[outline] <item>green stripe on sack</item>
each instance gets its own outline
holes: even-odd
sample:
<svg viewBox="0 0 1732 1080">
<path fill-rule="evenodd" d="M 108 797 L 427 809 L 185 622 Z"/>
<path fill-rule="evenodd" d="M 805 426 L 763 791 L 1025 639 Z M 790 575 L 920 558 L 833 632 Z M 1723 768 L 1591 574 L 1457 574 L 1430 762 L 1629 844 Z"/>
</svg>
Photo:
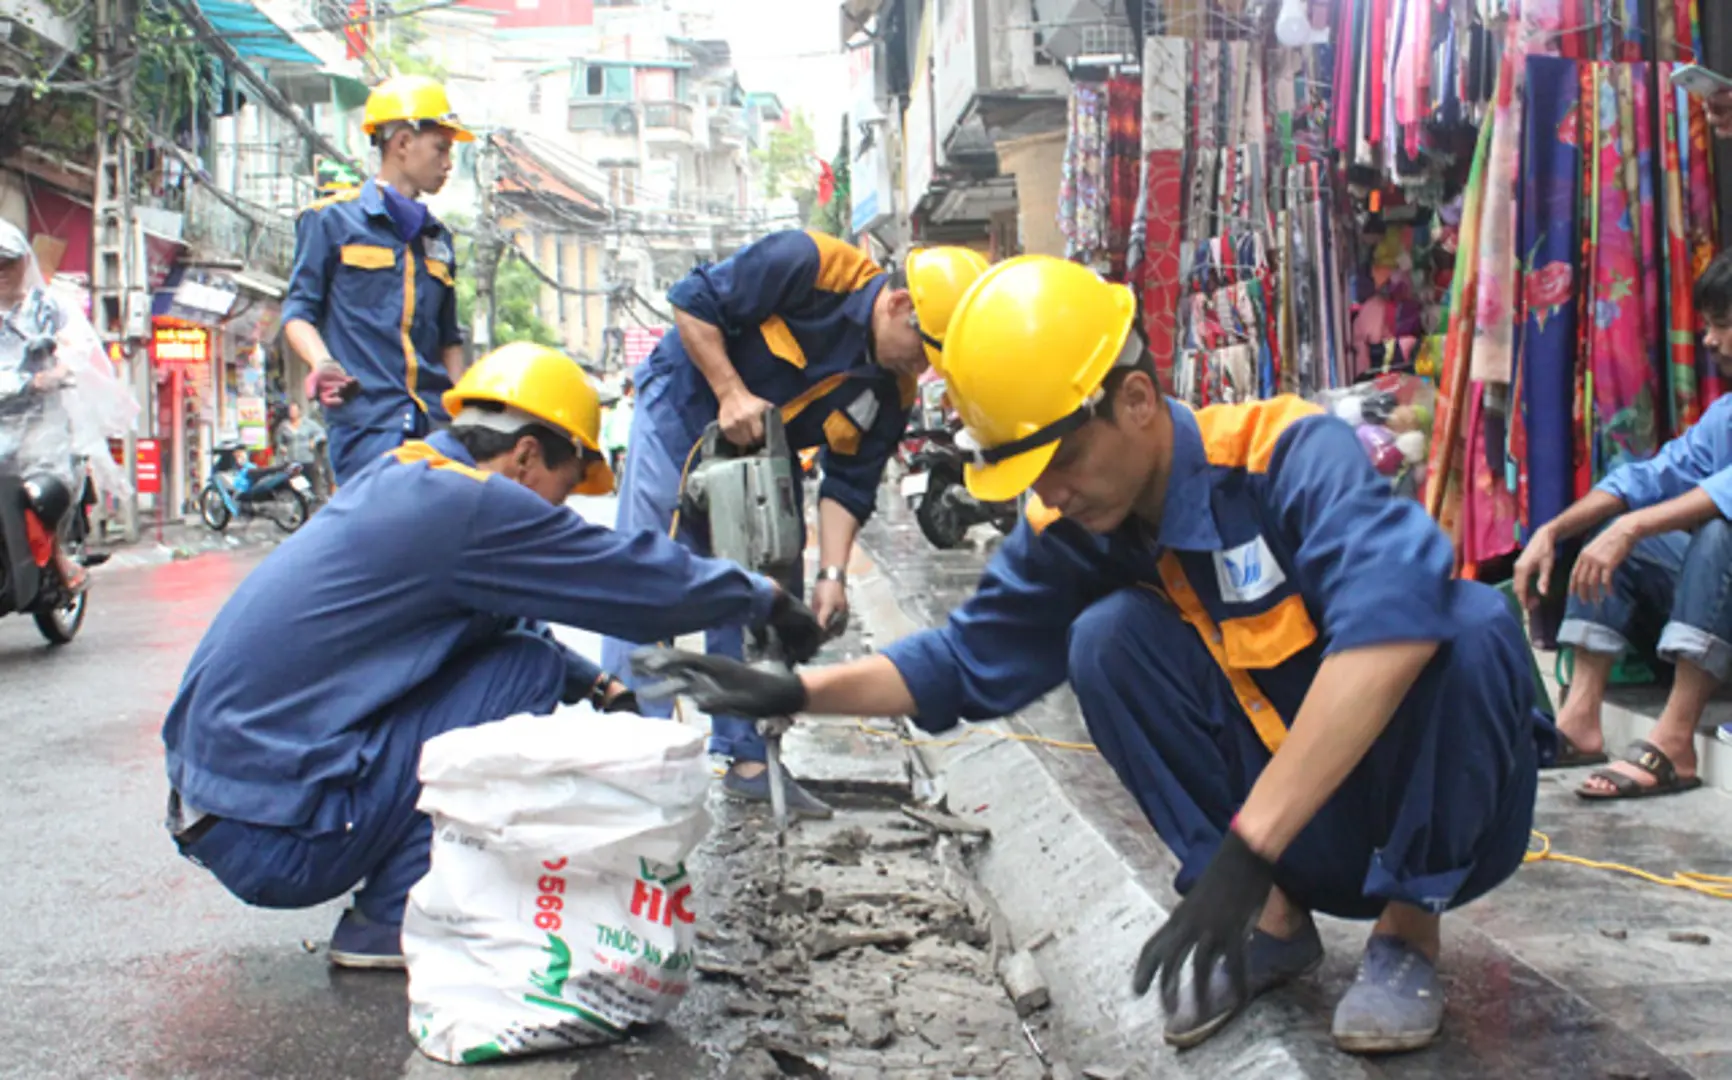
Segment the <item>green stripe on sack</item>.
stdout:
<svg viewBox="0 0 1732 1080">
<path fill-rule="evenodd" d="M 494 1041 L 462 1051 L 460 1058 L 460 1064 L 474 1064 L 498 1060 L 507 1056 L 504 1050 Z"/>
</svg>

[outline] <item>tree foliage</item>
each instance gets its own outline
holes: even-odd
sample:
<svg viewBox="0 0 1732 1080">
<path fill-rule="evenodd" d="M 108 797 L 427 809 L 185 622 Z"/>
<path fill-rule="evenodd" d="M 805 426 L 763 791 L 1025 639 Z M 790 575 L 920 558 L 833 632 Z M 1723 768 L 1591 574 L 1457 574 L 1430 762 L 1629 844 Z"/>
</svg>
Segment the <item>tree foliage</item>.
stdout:
<svg viewBox="0 0 1732 1080">
<path fill-rule="evenodd" d="M 516 341 L 528 341 L 563 349 L 557 330 L 539 317 L 537 308 L 543 282 L 522 261 L 507 254 L 501 261 L 494 281 L 494 347 Z M 472 240 L 460 236 L 456 243 L 459 271 L 456 283 L 459 325 L 466 330 L 472 326 L 476 293 Z"/>
<path fill-rule="evenodd" d="M 817 179 L 814 167 L 816 140 L 809 117 L 804 110 L 795 110 L 788 129 L 772 129 L 761 148 L 753 153 L 763 172 L 766 196 L 773 199 L 786 195 L 794 198 L 806 213 L 815 199 Z"/>
</svg>

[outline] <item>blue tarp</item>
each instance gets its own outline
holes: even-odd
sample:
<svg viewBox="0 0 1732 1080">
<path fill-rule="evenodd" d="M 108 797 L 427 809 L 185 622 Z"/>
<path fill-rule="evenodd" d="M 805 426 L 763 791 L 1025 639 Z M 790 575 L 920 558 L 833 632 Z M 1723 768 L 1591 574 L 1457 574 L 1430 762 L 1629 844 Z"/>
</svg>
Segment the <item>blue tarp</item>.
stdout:
<svg viewBox="0 0 1732 1080">
<path fill-rule="evenodd" d="M 317 68 L 323 67 L 321 61 L 294 41 L 289 34 L 252 5 L 238 0 L 197 0 L 198 7 L 220 36 L 229 42 L 241 57 L 248 60 L 305 64 Z"/>
</svg>

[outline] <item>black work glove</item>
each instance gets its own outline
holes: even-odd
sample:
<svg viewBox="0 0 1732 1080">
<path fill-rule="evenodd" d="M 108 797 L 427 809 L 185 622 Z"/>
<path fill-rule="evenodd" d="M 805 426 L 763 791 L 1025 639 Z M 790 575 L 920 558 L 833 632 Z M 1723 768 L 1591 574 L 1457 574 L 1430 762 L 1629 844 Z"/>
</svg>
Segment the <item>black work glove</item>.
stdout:
<svg viewBox="0 0 1732 1080">
<path fill-rule="evenodd" d="M 790 666 L 808 662 L 814 656 L 825 640 L 825 629 L 819 624 L 813 611 L 802 600 L 779 588 L 768 615 L 767 627 L 775 633 L 783 651 L 783 658 Z"/>
<path fill-rule="evenodd" d="M 639 698 L 634 690 L 626 689 L 602 705 L 598 711 L 609 713 L 616 712 L 624 712 L 636 714 L 641 714 Z"/>
<path fill-rule="evenodd" d="M 1133 975 L 1133 989 L 1139 996 L 1146 993 L 1158 974 L 1162 1004 L 1170 1015 L 1178 1010 L 1180 975 L 1187 955 L 1192 955 L 1193 987 L 1200 1008 L 1215 964 L 1224 959 L 1236 998 L 1243 1001 L 1247 982 L 1246 947 L 1250 931 L 1263 910 L 1274 882 L 1274 864 L 1252 850 L 1237 833 L 1229 829 L 1218 851 L 1197 882 L 1158 931 L 1144 944 Z"/>
<path fill-rule="evenodd" d="M 641 649 L 632 655 L 633 670 L 644 683 L 640 688 L 645 698 L 662 699 L 685 694 L 704 712 L 758 718 L 790 716 L 806 709 L 807 691 L 799 676 L 778 665 L 754 667 L 733 659 L 661 647 Z"/>
</svg>

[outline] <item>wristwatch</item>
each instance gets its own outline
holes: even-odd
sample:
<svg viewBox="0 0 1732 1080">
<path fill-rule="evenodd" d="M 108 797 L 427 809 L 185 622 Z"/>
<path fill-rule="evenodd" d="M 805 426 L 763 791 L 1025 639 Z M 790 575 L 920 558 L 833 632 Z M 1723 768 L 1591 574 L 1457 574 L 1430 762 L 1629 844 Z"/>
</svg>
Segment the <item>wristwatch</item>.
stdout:
<svg viewBox="0 0 1732 1080">
<path fill-rule="evenodd" d="M 846 584 L 846 569 L 838 566 L 825 566 L 817 573 L 816 582 L 834 581 L 840 584 Z"/>
</svg>

